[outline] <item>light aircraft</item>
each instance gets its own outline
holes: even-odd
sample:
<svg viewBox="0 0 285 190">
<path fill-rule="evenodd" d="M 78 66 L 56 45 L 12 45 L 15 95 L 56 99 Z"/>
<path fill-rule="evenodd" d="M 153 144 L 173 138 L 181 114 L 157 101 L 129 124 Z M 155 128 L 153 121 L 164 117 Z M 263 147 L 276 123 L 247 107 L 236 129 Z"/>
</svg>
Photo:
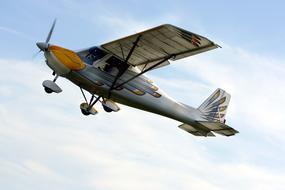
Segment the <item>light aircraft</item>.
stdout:
<svg viewBox="0 0 285 190">
<path fill-rule="evenodd" d="M 56 23 L 55 19 L 45 42 L 40 42 L 36 43 L 37 47 L 44 53 L 46 64 L 53 70 L 54 80 L 45 80 L 42 85 L 47 93 L 59 93 L 63 90 L 55 83 L 59 76 L 64 77 L 72 82 L 79 87 L 84 98 L 85 102 L 80 105 L 81 112 L 85 115 L 95 115 L 97 112 L 94 106 L 99 101 L 106 112 L 116 112 L 120 110 L 118 103 L 164 116 L 182 122 L 180 128 L 196 136 L 215 136 L 215 133 L 226 136 L 231 136 L 239 132 L 225 124 L 225 117 L 230 99 L 230 95 L 222 89 L 218 89 L 197 108 L 194 108 L 174 100 L 161 91 L 155 83 L 143 74 L 147 72 L 170 64 L 170 61 L 175 61 L 190 56 L 211 50 L 219 47 L 217 44 L 202 36 L 169 24 L 163 25 L 98 46 L 91 47 L 78 51 L 71 50 L 55 45 L 49 43 L 51 37 Z M 89 102 L 84 91 L 88 91 L 91 95 Z"/>
</svg>

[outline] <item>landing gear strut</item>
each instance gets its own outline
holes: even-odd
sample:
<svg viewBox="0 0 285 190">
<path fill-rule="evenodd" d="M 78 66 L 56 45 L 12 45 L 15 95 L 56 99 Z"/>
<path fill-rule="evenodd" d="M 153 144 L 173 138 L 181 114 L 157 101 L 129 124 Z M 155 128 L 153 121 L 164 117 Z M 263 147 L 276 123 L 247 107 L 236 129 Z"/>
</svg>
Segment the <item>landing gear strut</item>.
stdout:
<svg viewBox="0 0 285 190">
<path fill-rule="evenodd" d="M 81 87 L 80 88 L 81 92 L 85 100 L 85 102 L 83 103 L 81 103 L 80 107 L 82 114 L 87 116 L 91 114 L 94 115 L 98 113 L 94 106 L 99 100 L 100 100 L 101 96 L 96 97 L 93 93 L 91 97 L 91 98 L 89 102 L 89 104 L 86 97 Z M 95 97 L 95 101 L 94 99 Z"/>
<path fill-rule="evenodd" d="M 120 110 L 119 106 L 116 103 L 109 99 L 104 98 L 101 96 L 95 96 L 93 93 L 92 95 L 89 102 L 88 101 L 84 92 L 82 88 L 80 87 L 81 92 L 85 100 L 85 102 L 83 103 L 81 103 L 80 107 L 82 114 L 87 116 L 88 115 L 92 114 L 93 115 L 97 114 L 97 111 L 94 106 L 99 100 L 101 102 L 104 110 L 109 113 L 112 112 L 116 112 Z M 99 99 L 103 98 L 102 99 L 102 100 Z"/>
</svg>

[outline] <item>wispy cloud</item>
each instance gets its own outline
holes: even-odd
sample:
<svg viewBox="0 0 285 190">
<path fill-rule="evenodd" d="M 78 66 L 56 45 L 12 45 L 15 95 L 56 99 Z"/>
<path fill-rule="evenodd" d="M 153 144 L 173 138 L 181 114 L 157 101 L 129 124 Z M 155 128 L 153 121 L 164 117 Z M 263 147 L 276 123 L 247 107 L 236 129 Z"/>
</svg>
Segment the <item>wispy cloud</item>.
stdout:
<svg viewBox="0 0 285 190">
<path fill-rule="evenodd" d="M 285 129 L 282 125 L 285 121 L 282 115 L 285 102 L 283 98 L 285 95 L 285 89 L 282 87 L 285 81 L 284 72 L 285 74 L 285 67 L 282 60 L 278 60 L 249 52 L 241 49 L 224 46 L 226 47 L 208 56 L 198 56 L 183 62 L 179 67 L 184 69 L 180 71 L 187 75 L 195 75 L 209 84 L 207 88 L 209 91 L 221 86 L 232 94 L 232 100 L 229 114 L 231 118 L 236 115 L 246 123 L 253 128 L 264 131 L 266 133 L 278 135 L 283 133 Z"/>
<path fill-rule="evenodd" d="M 217 87 L 222 87 L 233 95 L 228 114 L 228 123 L 242 132 L 233 138 L 218 137 L 213 139 L 208 139 L 194 137 L 176 127 L 181 123 L 169 119 L 123 106 L 120 112 L 111 114 L 105 113 L 99 104 L 98 106 L 99 114 L 93 117 L 85 117 L 80 114 L 79 105 L 83 100 L 78 88 L 63 78 L 58 79 L 58 84 L 64 89 L 63 93 L 47 95 L 42 89 L 41 82 L 51 77 L 51 71 L 40 63 L 18 60 L 0 60 L 0 65 L 4 65 L 0 79 L 0 182 L 5 189 L 102 189 L 106 190 L 151 189 L 159 190 L 186 189 L 284 189 L 284 161 L 285 149 L 279 145 L 284 143 L 282 125 L 284 121 L 282 116 L 284 73 L 283 60 L 277 60 L 223 44 L 223 49 L 177 62 L 151 75 L 163 90 L 182 102 L 197 106 Z M 79 13 L 81 18 L 102 24 L 113 38 L 115 38 L 148 28 L 153 25 L 166 22 L 162 17 L 146 22 L 140 22 L 128 17 L 119 17 L 122 10 L 108 9 L 108 14 L 104 14 L 101 4 L 83 3 L 63 1 L 72 15 L 79 10 L 86 10 Z M 16 35 L 22 34 L 7 28 L 0 30 Z M 168 77 L 174 71 L 179 74 L 180 78 Z M 160 75 L 163 70 L 167 77 Z M 179 17 L 171 18 L 179 22 Z M 97 17 L 100 12 L 101 17 Z"/>
<path fill-rule="evenodd" d="M 25 34 L 14 29 L 8 27 L 0 26 L 0 31 L 5 32 L 10 34 L 15 35 L 22 38 L 32 41 L 33 39 Z"/>
<path fill-rule="evenodd" d="M 179 122 L 123 106 L 120 112 L 112 114 L 106 114 L 98 104 L 99 114 L 93 117 L 85 117 L 81 115 L 78 106 L 82 100 L 80 93 L 77 87 L 62 78 L 58 82 L 64 90 L 62 94 L 45 95 L 41 86 L 41 80 L 51 77 L 48 68 L 38 63 L 23 62 L 15 60 L 1 60 L 0 64 L 10 62 L 5 69 L 9 72 L 0 76 L 1 88 L 0 114 L 1 156 L 1 164 L 0 175 L 5 175 L 5 187 L 12 189 L 18 187 L 11 182 L 17 177 L 23 186 L 30 187 L 25 181 L 41 186 L 48 187 L 51 179 L 56 179 L 55 187 L 61 187 L 61 189 L 79 188 L 90 189 L 96 188 L 107 189 L 159 189 L 190 189 L 222 189 L 229 188 L 233 189 L 262 188 L 275 184 L 275 189 L 281 189 L 284 185 L 281 178 L 285 174 L 274 168 L 270 169 L 259 164 L 259 151 L 270 151 L 266 148 L 260 148 L 253 153 L 251 148 L 246 148 L 237 145 L 247 144 L 248 139 L 241 134 L 230 139 L 220 137 L 213 139 L 198 139 L 177 128 Z M 165 91 L 174 94 L 172 90 L 182 89 L 178 84 L 183 84 L 191 88 L 184 91 L 195 93 L 193 102 L 200 102 L 201 97 L 209 96 L 204 92 L 211 91 L 218 83 L 227 88 L 222 79 L 209 86 L 187 81 L 188 79 L 177 79 L 173 85 L 168 86 L 169 82 L 157 77 L 158 83 L 165 87 Z M 191 64 L 197 73 L 215 68 L 203 68 L 203 63 L 195 59 Z M 33 172 L 33 175 L 16 175 L 22 172 Z M 260 142 L 260 146 L 268 147 L 267 142 Z M 271 151 L 273 155 L 279 154 L 281 150 Z M 238 111 L 229 113 L 233 119 Z M 203 73 L 209 75 L 205 80 L 212 79 L 210 73 Z M 231 87 L 230 91 L 237 97 L 234 92 L 235 87 Z M 183 63 L 178 66 L 185 68 Z M 245 96 L 248 91 L 242 91 Z M 217 154 L 220 150 L 226 152 Z M 247 120 L 249 115 L 244 115 Z M 246 158 L 242 153 L 247 154 Z"/>
</svg>

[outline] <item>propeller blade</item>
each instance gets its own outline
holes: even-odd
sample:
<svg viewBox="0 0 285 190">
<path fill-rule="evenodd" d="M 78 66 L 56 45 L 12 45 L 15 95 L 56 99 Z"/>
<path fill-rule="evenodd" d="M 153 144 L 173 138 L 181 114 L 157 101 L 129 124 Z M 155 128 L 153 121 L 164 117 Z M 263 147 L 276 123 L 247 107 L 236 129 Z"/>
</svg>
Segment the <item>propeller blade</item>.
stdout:
<svg viewBox="0 0 285 190">
<path fill-rule="evenodd" d="M 51 28 L 49 32 L 46 40 L 45 43 L 48 43 L 49 42 L 54 29 L 56 23 L 56 19 L 55 18 Z"/>
</svg>

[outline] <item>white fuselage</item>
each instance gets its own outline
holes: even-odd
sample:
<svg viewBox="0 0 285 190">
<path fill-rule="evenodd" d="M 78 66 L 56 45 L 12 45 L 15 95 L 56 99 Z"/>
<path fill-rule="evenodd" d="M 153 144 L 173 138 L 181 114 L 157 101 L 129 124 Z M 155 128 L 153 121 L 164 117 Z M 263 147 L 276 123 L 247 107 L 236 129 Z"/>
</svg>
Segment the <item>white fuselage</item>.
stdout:
<svg viewBox="0 0 285 190">
<path fill-rule="evenodd" d="M 185 105 L 178 102 L 169 97 L 164 93 L 153 83 L 145 76 L 142 75 L 125 84 L 119 89 L 113 89 L 109 97 L 113 101 L 132 107 L 154 113 L 188 124 L 195 125 L 195 121 L 199 120 L 199 121 L 203 120 L 200 115 L 199 110 Z M 77 55 L 69 50 L 55 46 L 52 47 L 50 52 L 45 52 L 45 56 L 47 60 L 47 65 L 59 75 L 68 79 L 77 85 L 88 91 L 92 94 L 96 94 L 104 98 L 108 98 L 108 93 L 117 72 L 114 73 L 114 69 L 105 70 L 100 67 L 93 64 L 91 65 L 80 59 L 81 63 L 75 62 L 71 63 L 67 61 Z M 127 80 L 131 77 L 137 74 L 133 69 L 129 69 L 119 79 L 116 84 L 119 84 Z M 98 65 L 102 65 L 102 61 L 100 61 Z M 106 65 L 105 60 L 103 63 Z M 65 59 L 67 57 L 70 59 Z"/>
<path fill-rule="evenodd" d="M 155 97 L 148 93 L 146 93 L 143 95 L 138 95 L 125 88 L 119 90 L 112 90 L 110 98 L 114 101 L 131 107 L 154 113 L 167 117 L 186 123 L 191 124 L 197 120 L 201 120 L 200 115 L 198 110 L 180 103 L 174 100 L 165 94 L 162 90 L 158 89 L 156 93 L 160 94 L 160 97 Z M 99 71 L 98 68 L 93 68 L 87 67 L 83 70 L 78 72 L 73 72 L 64 76 L 76 84 L 80 86 L 92 94 L 94 93 L 103 97 L 106 97 L 109 89 L 109 86 L 105 84 L 101 86 L 96 85 L 96 81 L 104 80 L 97 76 L 95 70 Z M 110 75 L 111 76 L 114 78 L 114 76 Z M 124 74 L 122 77 L 124 78 Z M 105 74 L 109 75 L 108 73 Z"/>
</svg>

